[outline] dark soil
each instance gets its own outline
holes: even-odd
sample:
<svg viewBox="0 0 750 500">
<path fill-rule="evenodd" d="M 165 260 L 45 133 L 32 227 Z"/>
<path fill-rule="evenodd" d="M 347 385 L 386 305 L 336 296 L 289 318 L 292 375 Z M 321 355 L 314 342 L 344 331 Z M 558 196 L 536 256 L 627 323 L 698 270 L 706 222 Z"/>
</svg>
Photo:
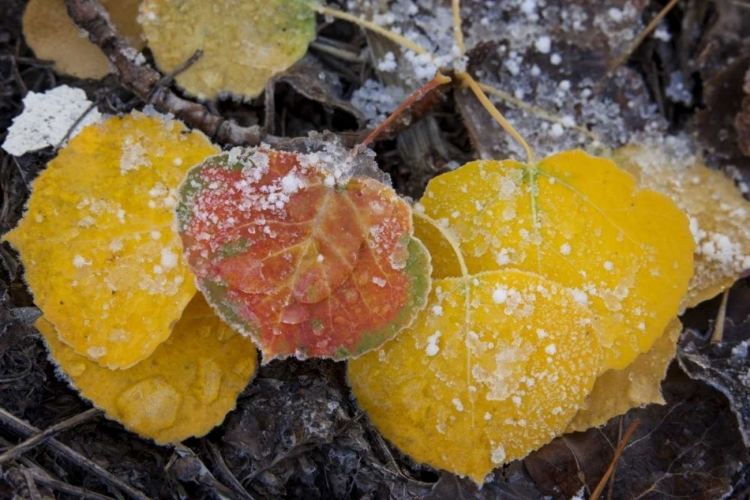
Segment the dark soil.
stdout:
<svg viewBox="0 0 750 500">
<path fill-rule="evenodd" d="M 613 450 L 629 423 L 640 418 L 640 438 L 625 450 L 607 498 L 750 498 L 750 458 L 741 437 L 735 412 L 724 392 L 686 375 L 675 361 L 664 384 L 667 405 L 635 410 L 601 428 L 557 439 L 525 460 L 497 469 L 480 491 L 470 481 L 415 463 L 384 440 L 357 407 L 346 384 L 344 363 L 286 360 L 261 367 L 256 379 L 239 397 L 237 408 L 211 434 L 176 447 L 156 446 L 97 414 L 53 437 L 59 445 L 41 444 L 0 465 L 0 499 L 154 498 L 165 499 L 346 499 L 569 498 L 580 491 L 590 495 L 613 458 Z M 38 333 L 30 326 L 37 312 L 21 278 L 23 269 L 6 243 L 1 249 L 0 292 L 0 454 L 32 433 L 15 424 L 12 415 L 41 431 L 86 411 L 91 406 L 57 377 Z M 694 133 L 713 158 L 735 164 L 744 174 L 748 159 L 738 146 L 739 133 L 733 128 L 749 58 L 743 38 L 750 27 L 740 23 L 724 25 L 704 63 L 687 74 L 695 102 L 690 106 L 669 104 L 664 98 L 665 68 L 677 61 L 675 53 L 664 53 L 646 42 L 627 63 L 643 81 L 673 130 Z M 368 63 L 345 62 L 312 50 L 314 68 L 339 76 L 341 86 L 313 96 L 293 75 L 277 81 L 271 114 L 267 113 L 263 100 L 239 105 L 230 101 L 211 103 L 214 109 L 244 125 L 267 124 L 274 135 L 293 137 L 324 129 L 350 134 L 362 125 L 356 112 L 347 107 L 346 98 L 374 71 Z M 84 89 L 103 112 L 114 114 L 142 108 L 143 102 L 121 86 L 114 75 L 100 81 L 84 81 L 55 74 L 44 61 L 37 60 L 23 40 L 20 27 L 24 0 L 0 0 L 0 143 L 13 118 L 23 110 L 21 100 L 28 91 L 40 92 L 63 83 Z M 391 174 L 395 188 L 405 196 L 418 197 L 431 177 L 447 169 L 447 162 L 471 159 L 474 145 L 449 92 L 424 120 L 397 139 L 378 142 L 376 149 L 381 167 Z M 15 158 L 0 151 L 0 233 L 16 226 L 33 180 L 55 153 L 49 149 Z M 722 9 L 744 2 L 687 0 L 667 19 L 685 43 L 705 37 L 715 26 Z M 748 285 L 740 281 L 732 291 L 727 321 L 735 341 L 750 339 Z M 713 300 L 684 317 L 692 340 L 708 338 L 719 304 Z M 321 35 L 358 48 L 369 43 L 360 30 L 337 21 L 323 30 Z M 654 1 L 644 12 L 651 16 L 667 2 Z M 730 138 L 715 131 L 730 123 Z M 116 480 L 129 486 L 128 492 Z"/>
</svg>

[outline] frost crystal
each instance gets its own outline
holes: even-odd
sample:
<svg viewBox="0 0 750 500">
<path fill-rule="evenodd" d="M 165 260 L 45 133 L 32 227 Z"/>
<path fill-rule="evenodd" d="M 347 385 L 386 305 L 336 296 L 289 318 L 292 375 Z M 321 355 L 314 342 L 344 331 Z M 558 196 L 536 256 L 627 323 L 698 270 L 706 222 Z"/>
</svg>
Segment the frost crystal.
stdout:
<svg viewBox="0 0 750 500">
<path fill-rule="evenodd" d="M 83 90 L 63 85 L 41 93 L 29 92 L 23 100 L 24 110 L 22 114 L 16 117 L 8 131 L 6 139 L 2 146 L 5 151 L 14 156 L 18 156 L 50 146 L 57 146 L 63 139 L 75 122 L 84 116 L 81 121 L 70 134 L 69 139 L 78 134 L 84 126 L 100 122 L 103 116 L 94 108 L 87 112 L 92 104 L 87 98 Z"/>
</svg>

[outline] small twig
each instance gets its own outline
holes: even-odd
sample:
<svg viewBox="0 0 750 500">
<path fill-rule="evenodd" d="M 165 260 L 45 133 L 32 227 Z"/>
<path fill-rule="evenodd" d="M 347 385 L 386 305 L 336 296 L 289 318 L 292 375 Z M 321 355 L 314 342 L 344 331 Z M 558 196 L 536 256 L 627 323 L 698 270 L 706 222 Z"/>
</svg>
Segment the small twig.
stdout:
<svg viewBox="0 0 750 500">
<path fill-rule="evenodd" d="M 435 57 L 422 47 L 408 39 L 372 22 L 345 12 L 340 11 L 323 5 L 318 5 L 314 7 L 318 13 L 350 22 L 376 33 L 420 55 L 428 55 L 432 58 Z"/>
<path fill-rule="evenodd" d="M 322 43 L 317 41 L 310 42 L 310 48 L 348 62 L 357 63 L 362 63 L 366 60 L 359 54 L 354 53 L 350 51 L 338 48 L 326 43 Z"/>
<path fill-rule="evenodd" d="M 598 500 L 608 482 L 609 477 L 613 474 L 619 460 L 628 442 L 637 428 L 640 424 L 640 420 L 636 419 L 631 423 L 622 439 L 615 450 L 613 458 L 609 466 L 604 475 L 601 479 L 593 493 L 591 495 L 590 500 Z"/>
<path fill-rule="evenodd" d="M 73 123 L 68 129 L 62 139 L 55 145 L 54 150 L 55 152 L 59 150 L 61 146 L 65 144 L 70 137 L 73 132 L 76 128 L 85 118 L 91 111 L 97 107 L 97 103 L 93 102 L 87 108 Z"/>
<path fill-rule="evenodd" d="M 34 480 L 36 482 L 51 489 L 65 493 L 81 499 L 90 500 L 115 500 L 111 497 L 88 491 L 82 488 L 68 484 L 50 477 L 33 468 L 28 469 L 30 475 Z"/>
<path fill-rule="evenodd" d="M 54 439 L 49 439 L 44 445 L 48 447 L 56 453 L 96 476 L 106 484 L 123 492 L 133 499 L 138 500 L 149 500 L 146 495 L 121 480 L 94 462 L 65 445 Z M 0 407 L 0 423 L 4 425 L 15 433 L 25 437 L 40 433 L 39 429 L 16 417 Z"/>
<path fill-rule="evenodd" d="M 462 58 L 465 54 L 466 50 L 462 28 L 462 21 L 460 13 L 460 0 L 452 0 L 453 25 L 454 27 L 454 40 Z"/>
<path fill-rule="evenodd" d="M 177 76 L 185 71 L 198 61 L 203 55 L 203 50 L 196 50 L 192 56 L 178 66 L 171 72 L 163 76 L 149 94 L 147 101 L 150 101 L 154 93 L 158 90 L 162 88 L 168 87 Z"/>
<path fill-rule="evenodd" d="M 456 77 L 460 82 L 469 87 L 480 102 L 490 114 L 512 138 L 521 145 L 525 152 L 526 156 L 526 162 L 530 165 L 535 164 L 535 156 L 533 151 L 525 140 L 515 129 L 491 102 L 485 94 L 481 87 L 469 73 L 456 73 Z"/>
<path fill-rule="evenodd" d="M 635 40 L 609 67 L 609 72 L 610 72 L 622 65 L 641 44 L 657 27 L 663 18 L 675 7 L 679 0 L 671 0 L 657 15 L 639 35 Z"/>
<path fill-rule="evenodd" d="M 24 478 L 28 489 L 29 496 L 31 500 L 42 500 L 41 495 L 36 485 L 36 483 L 32 477 L 29 469 L 25 468 L 20 468 L 18 470 Z"/>
<path fill-rule="evenodd" d="M 14 447 L 0 455 L 0 464 L 13 460 L 30 450 L 38 446 L 62 431 L 66 430 L 98 417 L 102 415 L 102 411 L 96 408 L 92 408 L 88 410 L 56 424 L 37 434 L 14 446 Z"/>
<path fill-rule="evenodd" d="M 717 315 L 714 327 L 711 338 L 711 343 L 717 343 L 722 342 L 723 338 L 724 328 L 728 298 L 730 290 L 728 289 L 723 292 L 722 297 L 721 303 Z"/>
<path fill-rule="evenodd" d="M 570 128 L 579 132 L 593 141 L 602 143 L 602 141 L 598 136 L 585 127 L 575 124 L 571 125 L 562 118 L 539 107 L 527 103 L 501 90 L 487 84 L 479 83 L 480 88 L 488 94 L 493 95 L 498 97 L 508 104 L 528 112 L 535 116 L 550 122 L 559 124 L 566 128 Z"/>
<path fill-rule="evenodd" d="M 117 70 L 121 83 L 146 102 L 151 104 L 159 111 L 172 114 L 191 127 L 202 131 L 209 137 L 222 144 L 243 145 L 259 145 L 262 140 L 273 141 L 273 137 L 263 136 L 261 126 L 243 127 L 211 112 L 205 105 L 181 98 L 169 89 L 159 85 L 163 78 L 161 74 L 147 64 L 139 65 L 131 58 L 135 51 L 126 39 L 118 35 L 110 21 L 106 11 L 97 0 L 65 0 L 69 15 L 76 24 L 88 33 L 91 41 L 98 46 Z"/>
<path fill-rule="evenodd" d="M 225 481 L 243 498 L 247 500 L 254 500 L 254 498 L 243 486 L 233 473 L 228 468 L 219 450 L 209 440 L 204 440 L 208 448 L 220 474 Z"/>
<path fill-rule="evenodd" d="M 435 89 L 441 86 L 451 82 L 451 78 L 441 74 L 437 73 L 434 78 L 418 89 L 405 99 L 394 112 L 389 115 L 386 119 L 361 142 L 362 146 L 367 146 L 376 139 L 380 135 L 396 120 L 401 117 L 403 112 L 415 103 L 419 101 Z"/>
</svg>

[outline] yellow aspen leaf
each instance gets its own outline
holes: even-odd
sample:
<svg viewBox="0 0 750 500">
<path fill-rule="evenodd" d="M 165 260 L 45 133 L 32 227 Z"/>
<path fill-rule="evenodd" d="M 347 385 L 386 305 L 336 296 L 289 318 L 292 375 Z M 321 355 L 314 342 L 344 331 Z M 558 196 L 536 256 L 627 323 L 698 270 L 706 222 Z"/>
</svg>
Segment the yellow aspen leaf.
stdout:
<svg viewBox="0 0 750 500">
<path fill-rule="evenodd" d="M 315 13 L 305 0 L 216 0 L 208 2 L 199 0 L 143 0 L 139 19 L 157 64 L 164 72 L 173 72 L 199 50 L 203 51 L 203 56 L 186 70 L 176 75 L 176 83 L 201 99 L 212 99 L 225 92 L 239 96 L 255 97 L 262 92 L 267 82 L 272 76 L 285 70 L 306 54 L 308 44 L 315 38 Z"/>
<path fill-rule="evenodd" d="M 251 341 L 238 334 L 215 315 L 201 294 L 196 294 L 175 326 L 171 337 L 156 349 L 151 356 L 130 368 L 121 370 L 110 370 L 76 353 L 69 347 L 58 340 L 58 331 L 43 317 L 34 324 L 44 337 L 54 360 L 70 383 L 97 407 L 105 411 L 107 417 L 119 421 L 127 428 L 160 444 L 175 443 L 193 436 L 202 436 L 221 423 L 228 412 L 235 407 L 237 395 L 245 388 L 255 373 L 257 364 L 257 353 Z"/>
<path fill-rule="evenodd" d="M 609 369 L 597 378 L 592 390 L 567 428 L 566 432 L 583 431 L 592 427 L 599 427 L 618 415 L 622 415 L 632 408 L 636 408 L 651 404 L 665 404 L 661 391 L 661 381 L 665 378 L 667 370 L 676 353 L 676 344 L 682 329 L 679 319 L 673 318 L 668 325 L 666 331 L 655 341 L 650 350 L 639 355 L 632 363 L 622 370 Z"/>
<path fill-rule="evenodd" d="M 24 12 L 23 23 L 24 38 L 39 59 L 50 60 L 54 62 L 53 68 L 57 71 L 81 78 L 103 78 L 109 73 L 111 67 L 107 58 L 97 46 L 90 42 L 87 36 L 82 36 L 81 32 L 68 15 L 64 0 L 30 0 Z M 137 50 L 143 49 L 144 45 L 140 26 L 136 22 L 139 0 L 101 0 L 118 32 Z"/>
<path fill-rule="evenodd" d="M 648 350 L 677 312 L 693 270 L 692 256 L 694 245 L 687 218 L 669 198 L 652 190 L 637 188 L 633 177 L 609 160 L 589 156 L 581 151 L 568 151 L 547 158 L 532 166 L 514 161 L 476 161 L 433 179 L 428 186 L 419 208 L 456 235 L 470 273 L 511 268 L 534 272 L 573 289 L 579 302 L 590 305 L 595 314 L 594 323 L 605 353 L 605 368 L 622 369 L 635 359 L 637 355 Z M 436 239 L 439 232 L 417 223 L 415 234 L 431 249 L 436 278 L 460 275 L 453 252 Z"/>
<path fill-rule="evenodd" d="M 699 160 L 693 157 L 688 161 L 678 160 L 660 149 L 628 146 L 614 152 L 615 159 L 622 168 L 634 175 L 639 185 L 662 193 L 672 198 L 680 209 L 688 216 L 692 233 L 696 243 L 694 262 L 695 272 L 682 303 L 682 309 L 692 307 L 717 295 L 731 286 L 745 270 L 750 269 L 750 205 L 735 186 L 733 181 L 725 176 L 722 172 L 709 169 Z"/>
<path fill-rule="evenodd" d="M 196 291 L 193 279 L 182 259 L 179 238 L 172 228 L 177 187 L 186 171 L 194 164 L 217 151 L 204 135 L 186 130 L 181 122 L 135 113 L 121 118 L 113 117 L 100 124 L 87 127 L 71 141 L 36 179 L 24 218 L 5 238 L 18 250 L 25 267 L 25 277 L 36 303 L 60 333 L 60 338 L 76 352 L 112 369 L 129 367 L 146 358 L 168 337 L 174 324 Z"/>
<path fill-rule="evenodd" d="M 381 348 L 349 362 L 349 381 L 359 404 L 382 434 L 415 460 L 470 477 L 479 484 L 492 469 L 509 461 L 520 458 L 562 433 L 592 387 L 596 376 L 600 372 L 601 350 L 592 327 L 590 310 L 577 301 L 573 291 L 533 273 L 515 270 L 481 272 L 467 278 L 445 278 L 435 281 L 426 307 L 412 326 Z"/>
</svg>

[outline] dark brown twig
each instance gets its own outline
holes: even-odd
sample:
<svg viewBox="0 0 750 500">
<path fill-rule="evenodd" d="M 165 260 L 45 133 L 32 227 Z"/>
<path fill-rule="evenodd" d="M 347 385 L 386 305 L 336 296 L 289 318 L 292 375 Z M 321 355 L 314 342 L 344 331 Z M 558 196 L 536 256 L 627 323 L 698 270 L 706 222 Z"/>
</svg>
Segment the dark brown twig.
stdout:
<svg viewBox="0 0 750 500">
<path fill-rule="evenodd" d="M 13 460 L 30 450 L 38 446 L 62 431 L 71 428 L 98 417 L 102 415 L 101 409 L 92 408 L 52 426 L 43 431 L 38 433 L 15 446 L 0 455 L 0 464 Z"/>
<path fill-rule="evenodd" d="M 35 468 L 28 468 L 28 473 L 35 482 L 54 490 L 62 492 L 84 500 L 113 500 L 113 498 L 111 497 L 88 491 L 79 487 L 68 484 L 50 477 Z"/>
<path fill-rule="evenodd" d="M 97 103 L 91 103 L 87 108 L 71 125 L 68 129 L 63 137 L 54 147 L 54 151 L 58 151 L 68 140 L 76 128 L 88 115 L 91 111 L 97 107 Z"/>
<path fill-rule="evenodd" d="M 140 65 L 136 63 L 134 55 L 137 53 L 127 40 L 119 36 L 109 20 L 106 10 L 95 0 L 65 0 L 69 15 L 76 24 L 87 32 L 91 41 L 98 46 L 117 70 L 122 84 L 146 102 L 151 104 L 159 111 L 172 114 L 190 126 L 203 132 L 209 137 L 222 144 L 241 145 L 257 145 L 268 138 L 262 136 L 261 128 L 257 126 L 243 127 L 214 114 L 204 105 L 181 98 L 169 89 L 159 85 L 164 76 L 147 64 Z"/>
<path fill-rule="evenodd" d="M 114 489 L 118 489 L 125 493 L 131 498 L 137 500 L 149 500 L 147 496 L 138 490 L 127 484 L 94 462 L 65 445 L 54 439 L 49 439 L 44 445 L 48 447 L 57 454 L 69 460 L 94 475 Z M 15 433 L 25 437 L 42 432 L 35 427 L 9 413 L 0 407 L 0 423 Z"/>
<path fill-rule="evenodd" d="M 230 471 L 217 447 L 207 440 L 204 440 L 210 452 L 214 462 L 223 480 L 229 484 L 240 496 L 246 500 L 254 500 L 254 498 L 243 486 L 233 473 Z"/>
</svg>

